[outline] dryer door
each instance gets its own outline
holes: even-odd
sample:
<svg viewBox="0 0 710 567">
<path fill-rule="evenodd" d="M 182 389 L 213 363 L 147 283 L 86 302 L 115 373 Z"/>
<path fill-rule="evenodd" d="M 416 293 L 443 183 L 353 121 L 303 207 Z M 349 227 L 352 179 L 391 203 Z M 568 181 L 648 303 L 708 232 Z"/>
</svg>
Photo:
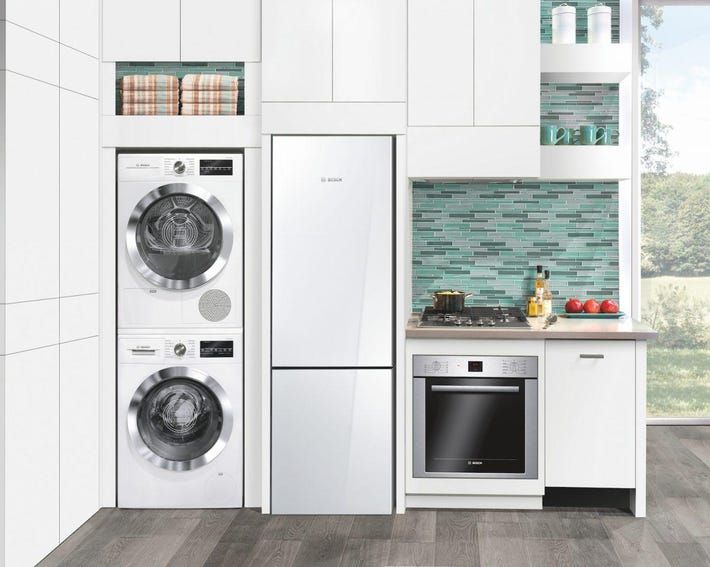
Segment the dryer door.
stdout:
<svg viewBox="0 0 710 567">
<path fill-rule="evenodd" d="M 151 283 L 169 289 L 186 289 L 198 287 L 216 276 L 225 266 L 231 251 L 233 239 L 233 229 L 231 221 L 225 209 L 218 199 L 200 187 L 184 183 L 174 183 L 162 186 L 152 191 L 137 204 L 129 219 L 126 238 L 127 250 L 134 267 Z"/>
<path fill-rule="evenodd" d="M 215 380 L 203 372 L 185 367 L 173 367 L 158 371 L 147 378 L 136 391 L 129 405 L 128 414 L 128 431 L 133 448 L 144 458 L 155 465 L 171 471 L 193 470 L 213 461 L 225 447 L 232 432 L 233 416 L 231 405 L 225 392 Z"/>
</svg>

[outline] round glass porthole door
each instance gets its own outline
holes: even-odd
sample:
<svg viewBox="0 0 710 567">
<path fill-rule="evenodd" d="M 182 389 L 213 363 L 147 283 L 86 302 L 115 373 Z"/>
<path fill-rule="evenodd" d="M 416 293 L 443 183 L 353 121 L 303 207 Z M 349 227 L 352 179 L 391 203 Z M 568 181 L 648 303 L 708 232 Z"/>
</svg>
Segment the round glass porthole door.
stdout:
<svg viewBox="0 0 710 567">
<path fill-rule="evenodd" d="M 128 429 L 131 440 L 138 453 L 152 463 L 164 469 L 177 471 L 192 470 L 211 462 L 224 449 L 231 433 L 233 420 L 231 406 L 224 391 L 215 380 L 202 372 L 184 367 L 175 367 L 162 370 L 148 377 L 137 390 L 130 403 L 128 414 Z"/>
<path fill-rule="evenodd" d="M 233 236 L 232 224 L 225 209 L 215 197 L 200 187 L 183 183 L 176 183 L 163 186 L 146 195 L 137 205 L 130 216 L 127 231 L 127 249 L 134 266 L 151 283 L 170 289 L 187 289 L 200 286 L 214 277 L 223 269 L 231 251 Z"/>
</svg>

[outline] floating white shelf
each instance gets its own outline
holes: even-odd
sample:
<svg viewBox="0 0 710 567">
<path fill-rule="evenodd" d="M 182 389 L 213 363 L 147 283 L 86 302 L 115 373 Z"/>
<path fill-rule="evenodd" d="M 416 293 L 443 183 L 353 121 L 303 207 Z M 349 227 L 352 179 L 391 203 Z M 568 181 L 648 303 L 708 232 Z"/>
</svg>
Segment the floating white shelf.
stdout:
<svg viewBox="0 0 710 567">
<path fill-rule="evenodd" d="M 541 167 L 540 178 L 548 180 L 584 181 L 589 180 L 621 180 L 631 178 L 631 154 L 629 146 L 541 146 Z"/>
<path fill-rule="evenodd" d="M 628 44 L 575 44 L 571 45 L 543 44 L 541 48 L 541 78 L 543 82 L 596 83 L 618 83 L 630 75 L 632 68 L 632 46 Z"/>
<path fill-rule="evenodd" d="M 226 148 L 261 147 L 261 116 L 103 116 L 102 147 L 149 147 L 162 148 L 185 147 L 221 147 Z"/>
</svg>

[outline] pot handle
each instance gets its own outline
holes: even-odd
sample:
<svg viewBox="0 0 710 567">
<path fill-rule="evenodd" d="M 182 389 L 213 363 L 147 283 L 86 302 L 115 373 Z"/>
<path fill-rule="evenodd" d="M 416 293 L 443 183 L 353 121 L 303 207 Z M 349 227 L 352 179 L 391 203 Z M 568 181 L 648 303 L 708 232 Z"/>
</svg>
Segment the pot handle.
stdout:
<svg viewBox="0 0 710 567">
<path fill-rule="evenodd" d="M 469 292 L 470 293 L 465 293 L 465 297 L 464 295 L 465 298 L 469 297 L 473 295 L 473 293 Z"/>
</svg>

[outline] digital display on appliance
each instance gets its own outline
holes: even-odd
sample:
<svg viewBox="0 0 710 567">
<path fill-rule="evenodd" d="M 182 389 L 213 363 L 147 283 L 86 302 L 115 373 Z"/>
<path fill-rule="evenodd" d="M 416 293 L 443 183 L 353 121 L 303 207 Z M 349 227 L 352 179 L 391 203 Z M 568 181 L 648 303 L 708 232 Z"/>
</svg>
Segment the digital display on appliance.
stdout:
<svg viewBox="0 0 710 567">
<path fill-rule="evenodd" d="M 200 358 L 232 358 L 234 354 L 233 341 L 200 341 Z"/>
<path fill-rule="evenodd" d="M 476 372 L 478 373 L 483 372 L 483 361 L 477 360 L 479 361 L 468 361 L 468 372 Z"/>
<path fill-rule="evenodd" d="M 233 173 L 233 160 L 229 159 L 202 159 L 199 161 L 200 175 L 207 176 L 205 175 L 220 176 L 218 175 L 231 176 Z"/>
</svg>

